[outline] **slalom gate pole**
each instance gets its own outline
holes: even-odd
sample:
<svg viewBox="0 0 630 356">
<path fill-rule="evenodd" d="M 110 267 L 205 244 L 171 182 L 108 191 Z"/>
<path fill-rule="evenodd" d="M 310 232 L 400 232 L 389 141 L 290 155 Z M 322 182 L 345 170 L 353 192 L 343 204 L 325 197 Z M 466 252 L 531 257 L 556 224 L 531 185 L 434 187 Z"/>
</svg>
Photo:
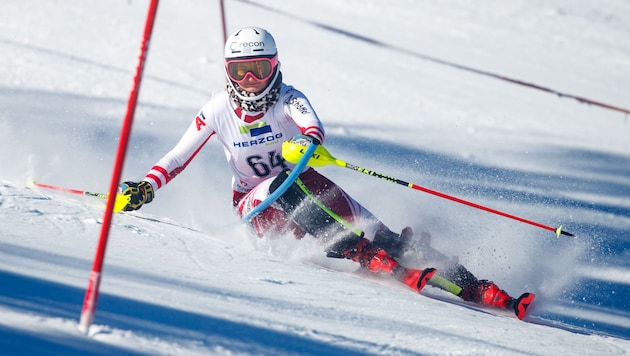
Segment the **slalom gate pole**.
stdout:
<svg viewBox="0 0 630 356">
<path fill-rule="evenodd" d="M 102 269 L 115 200 L 111 198 L 116 196 L 125 158 L 138 96 L 139 92 L 144 65 L 158 5 L 158 0 L 150 0 L 148 13 L 145 24 L 138 63 L 136 69 L 132 89 L 129 96 L 126 113 L 121 133 L 108 195 L 107 204 L 105 211 L 99 240 L 95 257 L 86 292 L 79 324 L 79 329 L 87 334 L 94 318 L 98 296 Z"/>
<path fill-rule="evenodd" d="M 223 37 L 223 43 L 224 45 L 227 40 L 227 28 L 225 16 L 225 11 L 224 0 L 220 0 L 220 6 L 221 18 Z"/>
<path fill-rule="evenodd" d="M 296 144 L 288 141 L 283 143 L 282 152 L 284 158 L 291 163 L 298 162 L 304 155 L 309 157 L 308 165 L 314 167 L 330 165 L 330 164 L 346 168 L 388 181 L 405 186 L 412 189 L 421 191 L 446 199 L 518 221 L 555 232 L 558 238 L 560 235 L 575 236 L 567 231 L 562 230 L 562 225 L 557 228 L 548 226 L 529 220 L 477 204 L 411 183 L 345 162 L 334 157 L 321 145 L 317 146 L 315 152 L 312 156 L 305 153 L 302 145 Z"/>
</svg>

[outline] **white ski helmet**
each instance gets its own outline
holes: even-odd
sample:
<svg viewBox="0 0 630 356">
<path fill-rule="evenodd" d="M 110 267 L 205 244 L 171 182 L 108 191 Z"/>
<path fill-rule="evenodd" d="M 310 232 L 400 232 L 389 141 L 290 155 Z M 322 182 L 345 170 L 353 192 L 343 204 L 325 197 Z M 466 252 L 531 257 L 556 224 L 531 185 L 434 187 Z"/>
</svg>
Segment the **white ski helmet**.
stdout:
<svg viewBox="0 0 630 356">
<path fill-rule="evenodd" d="M 274 38 L 264 29 L 256 27 L 247 27 L 239 30 L 230 35 L 226 40 L 224 56 L 226 60 L 230 59 L 256 57 L 272 57 L 278 54 Z"/>
<path fill-rule="evenodd" d="M 246 27 L 236 31 L 229 36 L 226 41 L 224 51 L 224 55 L 225 63 L 224 68 L 229 85 L 235 89 L 235 93 L 243 100 L 251 101 L 261 99 L 270 91 L 280 72 L 280 64 L 277 60 L 277 50 L 275 41 L 271 34 L 266 30 L 258 27 Z M 230 78 L 228 66 L 230 61 L 241 60 L 252 60 L 257 58 L 264 58 L 272 60 L 274 64 L 271 69 L 272 75 L 266 88 L 255 96 L 243 96 L 237 88 L 237 83 Z"/>
</svg>

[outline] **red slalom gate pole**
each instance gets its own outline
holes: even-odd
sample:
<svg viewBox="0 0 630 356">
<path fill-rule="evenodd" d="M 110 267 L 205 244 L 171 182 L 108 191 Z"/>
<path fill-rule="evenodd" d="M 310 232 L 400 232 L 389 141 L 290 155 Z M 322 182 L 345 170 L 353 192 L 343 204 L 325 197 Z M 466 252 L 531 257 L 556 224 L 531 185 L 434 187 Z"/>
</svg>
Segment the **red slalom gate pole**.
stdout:
<svg viewBox="0 0 630 356">
<path fill-rule="evenodd" d="M 142 77 L 143 70 L 158 5 L 158 0 L 151 0 L 144 30 L 140 51 L 139 61 L 137 66 L 132 89 L 128 100 L 127 109 L 121 133 L 115 162 L 102 226 L 92 270 L 90 274 L 79 324 L 79 329 L 87 334 L 94 318 L 99 291 L 103 262 L 113 214 L 114 205 L 120 179 L 125 158 Z"/>
<path fill-rule="evenodd" d="M 224 0 L 220 0 L 220 7 L 221 17 L 223 36 L 223 43 L 225 43 L 227 39 L 227 29 L 225 15 L 225 11 Z"/>
</svg>

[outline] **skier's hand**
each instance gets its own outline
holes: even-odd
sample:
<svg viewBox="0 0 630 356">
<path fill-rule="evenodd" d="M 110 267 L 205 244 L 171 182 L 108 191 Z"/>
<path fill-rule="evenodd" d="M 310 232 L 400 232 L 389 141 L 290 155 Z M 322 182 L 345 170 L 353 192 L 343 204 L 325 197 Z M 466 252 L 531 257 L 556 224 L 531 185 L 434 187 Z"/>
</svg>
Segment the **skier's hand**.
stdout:
<svg viewBox="0 0 630 356">
<path fill-rule="evenodd" d="M 289 141 L 289 142 L 299 144 L 303 146 L 308 146 L 311 144 L 309 143 L 314 143 L 316 145 L 320 145 L 321 143 L 319 139 L 313 136 L 309 135 L 299 135 L 292 137 Z"/>
<path fill-rule="evenodd" d="M 146 181 L 142 181 L 137 183 L 128 181 L 120 184 L 119 187 L 119 194 L 126 195 L 130 197 L 130 201 L 122 210 L 126 211 L 130 211 L 140 209 L 144 203 L 148 203 L 152 201 L 154 197 L 154 190 L 151 184 Z"/>
</svg>

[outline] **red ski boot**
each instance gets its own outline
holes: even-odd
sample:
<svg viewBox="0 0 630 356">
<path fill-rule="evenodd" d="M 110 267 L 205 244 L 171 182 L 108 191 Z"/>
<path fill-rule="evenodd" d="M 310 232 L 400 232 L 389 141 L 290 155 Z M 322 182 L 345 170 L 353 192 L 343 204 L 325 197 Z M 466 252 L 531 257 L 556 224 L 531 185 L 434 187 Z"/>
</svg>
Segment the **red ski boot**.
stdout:
<svg viewBox="0 0 630 356">
<path fill-rule="evenodd" d="M 356 262 L 359 262 L 362 267 L 372 272 L 381 272 L 393 273 L 393 269 L 400 265 L 384 250 L 375 246 L 367 239 L 363 238 L 354 250 L 350 250 L 345 252 L 346 257 L 351 259 Z"/>
<path fill-rule="evenodd" d="M 422 290 L 428 281 L 437 271 L 433 268 L 428 268 L 423 270 L 409 269 L 401 266 L 384 250 L 375 246 L 367 239 L 362 239 L 355 249 L 345 252 L 346 257 L 360 263 L 362 267 L 374 273 L 381 272 L 385 272 L 389 274 L 393 274 L 395 278 L 418 292 Z"/>
<path fill-rule="evenodd" d="M 497 308 L 512 310 L 520 321 L 524 319 L 530 306 L 535 298 L 535 294 L 531 293 L 524 293 L 518 298 L 513 298 L 507 294 L 504 290 L 500 290 L 498 286 L 492 282 L 485 280 L 475 280 L 466 287 L 459 295 L 462 299 L 480 304 L 486 306 L 499 307 Z"/>
<path fill-rule="evenodd" d="M 502 309 L 506 309 L 511 306 L 513 298 L 491 281 L 483 280 L 475 280 L 466 287 L 459 295 L 463 300 L 472 302 L 487 306 L 497 307 Z"/>
</svg>

